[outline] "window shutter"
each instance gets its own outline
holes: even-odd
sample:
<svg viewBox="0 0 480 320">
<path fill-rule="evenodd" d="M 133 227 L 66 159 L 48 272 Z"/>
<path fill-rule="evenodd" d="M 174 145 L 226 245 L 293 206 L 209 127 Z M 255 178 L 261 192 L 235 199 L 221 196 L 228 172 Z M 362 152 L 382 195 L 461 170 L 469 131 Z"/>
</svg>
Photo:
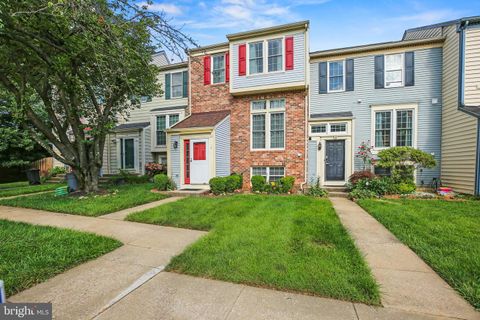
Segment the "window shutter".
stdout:
<svg viewBox="0 0 480 320">
<path fill-rule="evenodd" d="M 168 100 L 171 98 L 171 75 L 170 73 L 166 73 L 165 76 L 165 99 Z"/>
<path fill-rule="evenodd" d="M 347 59 L 345 63 L 346 65 L 346 91 L 353 91 L 354 89 L 354 60 L 352 59 Z"/>
<path fill-rule="evenodd" d="M 246 75 L 246 44 L 241 44 L 243 45 L 239 45 L 238 50 L 239 48 L 238 57 L 239 57 L 238 60 L 239 65 L 238 66 L 238 72 L 239 76 L 243 76 Z"/>
<path fill-rule="evenodd" d="M 229 73 L 230 67 L 230 62 L 229 53 L 228 51 L 225 55 L 225 78 L 226 82 L 229 82 L 229 77 L 230 71 Z"/>
<path fill-rule="evenodd" d="M 405 86 L 414 86 L 414 52 L 406 52 L 405 55 Z"/>
<path fill-rule="evenodd" d="M 211 67 L 210 69 L 211 64 L 211 60 L 210 56 L 205 56 L 204 59 L 204 85 L 208 85 L 210 84 L 211 72 Z"/>
<path fill-rule="evenodd" d="M 188 71 L 183 71 L 183 96 L 182 94 L 183 98 L 189 97 L 188 96 Z"/>
<path fill-rule="evenodd" d="M 288 70 L 293 70 L 294 68 L 294 52 L 293 37 L 289 37 L 285 38 L 285 69 Z"/>
<path fill-rule="evenodd" d="M 378 55 L 380 56 L 375 56 L 374 61 L 375 65 L 374 69 L 375 75 L 375 89 L 384 88 L 384 56 L 382 55 Z"/>
<path fill-rule="evenodd" d="M 327 62 L 320 62 L 319 65 L 319 92 L 320 94 L 327 93 Z"/>
</svg>

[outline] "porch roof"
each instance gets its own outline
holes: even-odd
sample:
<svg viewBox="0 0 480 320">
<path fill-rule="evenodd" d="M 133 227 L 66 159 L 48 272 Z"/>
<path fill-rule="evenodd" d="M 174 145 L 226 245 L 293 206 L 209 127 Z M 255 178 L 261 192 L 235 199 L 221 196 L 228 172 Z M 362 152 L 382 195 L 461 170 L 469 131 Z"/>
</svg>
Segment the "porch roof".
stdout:
<svg viewBox="0 0 480 320">
<path fill-rule="evenodd" d="M 114 131 L 133 130 L 137 130 L 145 128 L 149 126 L 150 124 L 150 122 L 141 122 L 137 123 L 127 123 L 121 124 L 115 127 L 114 130 Z"/>
<path fill-rule="evenodd" d="M 193 113 L 188 117 L 178 123 L 171 128 L 172 129 L 201 128 L 213 127 L 219 123 L 228 116 L 230 115 L 230 111 L 226 110 L 221 111 L 215 111 L 209 112 Z"/>
</svg>

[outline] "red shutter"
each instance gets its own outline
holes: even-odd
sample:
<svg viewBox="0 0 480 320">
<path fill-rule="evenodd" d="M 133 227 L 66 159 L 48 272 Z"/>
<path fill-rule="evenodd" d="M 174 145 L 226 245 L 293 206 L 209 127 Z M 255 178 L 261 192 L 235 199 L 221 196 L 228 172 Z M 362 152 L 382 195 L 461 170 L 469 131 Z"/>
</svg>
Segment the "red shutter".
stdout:
<svg viewBox="0 0 480 320">
<path fill-rule="evenodd" d="M 230 64 L 229 57 L 229 53 L 228 51 L 225 55 L 225 78 L 226 82 L 229 82 L 229 74 Z"/>
<path fill-rule="evenodd" d="M 285 38 L 285 66 L 286 70 L 293 70 L 294 68 L 294 54 L 293 37 L 289 37 Z"/>
<path fill-rule="evenodd" d="M 238 51 L 239 59 L 238 57 L 239 61 L 238 70 L 239 76 L 243 76 L 246 75 L 246 45 L 244 44 L 240 45 L 239 46 L 239 53 Z"/>
<path fill-rule="evenodd" d="M 211 80 L 210 81 L 211 75 L 211 61 L 210 56 L 205 56 L 204 59 L 204 85 L 209 85 Z"/>
</svg>

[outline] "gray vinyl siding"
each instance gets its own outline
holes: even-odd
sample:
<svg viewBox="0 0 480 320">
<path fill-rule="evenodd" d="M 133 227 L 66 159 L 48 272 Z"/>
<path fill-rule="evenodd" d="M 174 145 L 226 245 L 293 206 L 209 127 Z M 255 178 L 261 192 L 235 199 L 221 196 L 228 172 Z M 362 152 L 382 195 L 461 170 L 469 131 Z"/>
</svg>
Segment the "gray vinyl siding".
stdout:
<svg viewBox="0 0 480 320">
<path fill-rule="evenodd" d="M 167 160 L 169 165 L 171 169 L 171 176 L 172 180 L 176 183 L 177 189 L 180 185 L 181 167 L 180 147 L 175 148 L 173 147 L 175 140 L 178 144 L 179 147 L 180 145 L 180 136 L 178 135 L 172 135 L 170 139 L 171 139 L 170 148 L 170 159 Z"/>
<path fill-rule="evenodd" d="M 374 89 L 374 55 L 354 58 L 354 68 L 355 86 L 354 91 L 346 92 L 322 94 L 318 94 L 318 62 L 311 64 L 310 106 L 310 114 L 334 112 L 352 112 L 354 117 L 354 147 L 359 146 L 362 141 L 367 141 L 371 139 L 371 119 L 372 113 L 370 106 L 375 105 L 401 104 L 412 103 L 418 104 L 417 115 L 417 147 L 429 153 L 433 153 L 438 163 L 434 169 L 425 169 L 421 172 L 417 172 L 417 183 L 431 184 L 432 178 L 440 176 L 441 136 L 441 126 L 442 52 L 442 48 L 429 48 L 415 51 L 415 85 L 411 87 L 405 87 L 381 89 Z M 362 165 L 360 159 L 354 159 L 354 170 L 362 170 Z M 437 98 L 440 103 L 432 105 L 432 98 Z"/>
<path fill-rule="evenodd" d="M 215 175 L 221 177 L 230 175 L 230 117 L 228 117 L 218 125 L 215 130 L 215 152 L 216 170 Z"/>
<path fill-rule="evenodd" d="M 282 84 L 305 81 L 305 67 L 306 63 L 305 59 L 306 55 L 305 40 L 305 35 L 302 31 L 302 33 L 293 34 L 294 40 L 294 69 L 281 72 L 268 73 L 243 76 L 238 76 L 238 45 L 243 44 L 247 42 L 235 43 L 231 46 L 232 50 L 230 54 L 231 58 L 231 73 L 232 89 L 243 89 L 269 85 Z M 285 68 L 285 49 L 283 46 L 283 63 Z M 267 63 L 267 59 L 264 57 L 264 63 Z M 248 61 L 247 63 L 247 75 L 248 73 Z M 293 35 L 284 35 L 288 37 Z M 248 44 L 247 46 L 247 52 L 248 50 Z"/>
<path fill-rule="evenodd" d="M 154 160 L 153 155 L 151 151 L 151 126 L 144 129 L 145 131 L 144 135 L 145 137 L 145 148 L 144 146 L 145 152 L 145 163 L 153 162 Z"/>
<path fill-rule="evenodd" d="M 309 184 L 313 184 L 317 182 L 316 181 L 318 177 L 317 168 L 317 164 L 318 146 L 317 141 L 312 140 L 308 140 L 308 148 L 307 153 L 308 151 L 307 173 L 307 181 Z"/>
</svg>

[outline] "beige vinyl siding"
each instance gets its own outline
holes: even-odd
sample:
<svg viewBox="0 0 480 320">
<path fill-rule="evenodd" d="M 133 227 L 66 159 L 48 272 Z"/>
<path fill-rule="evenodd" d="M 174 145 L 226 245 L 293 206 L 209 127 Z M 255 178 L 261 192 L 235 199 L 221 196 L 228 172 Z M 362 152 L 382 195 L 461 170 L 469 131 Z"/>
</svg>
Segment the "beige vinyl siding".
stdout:
<svg viewBox="0 0 480 320">
<path fill-rule="evenodd" d="M 467 105 L 476 106 L 480 105 L 480 27 L 475 27 L 465 29 L 465 53 L 464 86 L 464 104 Z"/>
<path fill-rule="evenodd" d="M 470 194 L 474 193 L 475 175 L 476 147 L 476 139 L 477 119 L 458 110 L 459 39 L 456 29 L 456 24 L 445 28 L 446 39 L 443 50 L 443 82 L 442 86 L 443 100 L 442 123 L 442 148 L 441 177 L 443 184 L 454 188 L 455 191 Z"/>
</svg>

